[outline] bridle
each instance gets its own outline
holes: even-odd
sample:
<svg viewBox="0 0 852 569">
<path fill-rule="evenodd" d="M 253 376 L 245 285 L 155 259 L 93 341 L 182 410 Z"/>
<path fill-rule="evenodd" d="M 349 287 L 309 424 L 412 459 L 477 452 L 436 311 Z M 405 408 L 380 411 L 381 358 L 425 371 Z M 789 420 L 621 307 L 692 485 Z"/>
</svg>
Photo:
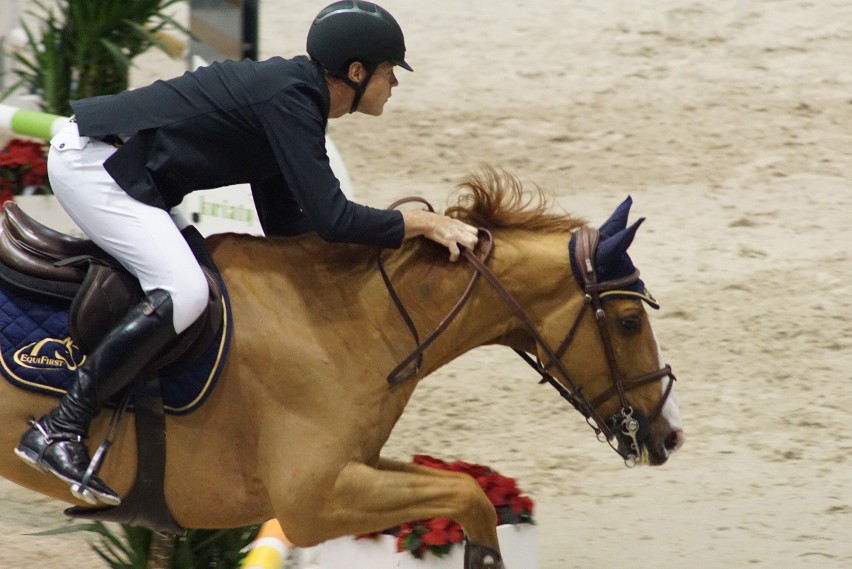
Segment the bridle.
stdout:
<svg viewBox="0 0 852 569">
<path fill-rule="evenodd" d="M 639 280 L 639 270 L 623 278 L 599 282 L 596 273 L 595 256 L 600 236 L 598 230 L 582 225 L 575 234 L 574 262 L 583 278 L 584 301 L 565 337 L 555 351 L 541 335 L 527 313 L 488 267 L 488 263 L 493 256 L 494 240 L 489 230 L 480 229 L 479 256 L 467 249 L 462 249 L 462 255 L 474 269 L 474 273 L 462 296 L 431 333 L 421 343 L 417 330 L 394 288 L 384 266 L 381 250 L 378 255 L 379 269 L 393 301 L 414 338 L 417 347 L 393 369 L 386 380 L 396 386 L 419 373 L 423 353 L 456 317 L 471 296 L 474 286 L 480 277 L 484 279 L 518 318 L 547 358 L 546 364 L 524 351 L 514 349 L 542 378 L 539 383 L 549 383 L 569 403 L 582 414 L 600 442 L 607 442 L 624 460 L 627 466 L 638 464 L 641 442 L 648 437 L 650 424 L 659 416 L 671 392 L 675 378 L 669 364 L 658 370 L 638 377 L 627 379 L 618 366 L 601 299 Z M 610 372 L 611 386 L 592 400 L 588 400 L 581 386 L 572 379 L 561 359 L 574 337 L 588 306 L 594 316 Z M 661 379 L 666 376 L 672 377 L 656 407 L 648 417 L 634 411 L 627 399 L 627 391 Z M 619 411 L 604 420 L 597 410 L 600 405 L 617 395 L 621 406 Z M 628 442 L 629 449 L 623 453 L 613 441 L 617 435 L 622 435 Z M 392 204 L 391 208 L 410 201 L 422 202 L 432 211 L 431 205 L 419 198 L 408 198 Z M 551 367 L 562 380 L 557 380 L 550 372 Z"/>
</svg>

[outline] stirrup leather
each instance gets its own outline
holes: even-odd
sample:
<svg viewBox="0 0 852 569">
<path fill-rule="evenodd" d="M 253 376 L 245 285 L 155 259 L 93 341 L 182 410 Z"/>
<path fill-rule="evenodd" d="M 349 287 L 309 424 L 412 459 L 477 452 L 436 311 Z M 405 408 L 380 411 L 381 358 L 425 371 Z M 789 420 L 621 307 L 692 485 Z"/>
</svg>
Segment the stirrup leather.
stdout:
<svg viewBox="0 0 852 569">
<path fill-rule="evenodd" d="M 78 497 L 84 496 L 90 485 L 92 478 L 96 476 L 99 472 L 114 438 L 116 435 L 129 405 L 133 389 L 127 389 L 120 403 L 113 412 L 105 439 L 98 447 L 92 458 L 86 471 L 83 477 L 76 486 L 72 487 L 72 491 L 75 495 L 80 494 Z"/>
</svg>

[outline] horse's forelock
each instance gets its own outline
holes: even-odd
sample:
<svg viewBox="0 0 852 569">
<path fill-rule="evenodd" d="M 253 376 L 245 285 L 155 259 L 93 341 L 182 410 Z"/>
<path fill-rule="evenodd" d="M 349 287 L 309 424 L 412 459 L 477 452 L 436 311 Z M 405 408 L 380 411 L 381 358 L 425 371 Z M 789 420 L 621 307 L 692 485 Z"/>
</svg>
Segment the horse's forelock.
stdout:
<svg viewBox="0 0 852 569">
<path fill-rule="evenodd" d="M 459 196 L 455 205 L 448 208 L 446 214 L 464 221 L 478 227 L 489 229 L 514 228 L 547 231 L 571 231 L 584 224 L 584 220 L 575 218 L 568 214 L 552 212 L 552 203 L 541 188 L 536 185 L 533 191 L 527 190 L 518 178 L 503 170 L 498 170 L 488 165 L 483 165 L 479 171 L 468 174 L 458 185 Z"/>
</svg>

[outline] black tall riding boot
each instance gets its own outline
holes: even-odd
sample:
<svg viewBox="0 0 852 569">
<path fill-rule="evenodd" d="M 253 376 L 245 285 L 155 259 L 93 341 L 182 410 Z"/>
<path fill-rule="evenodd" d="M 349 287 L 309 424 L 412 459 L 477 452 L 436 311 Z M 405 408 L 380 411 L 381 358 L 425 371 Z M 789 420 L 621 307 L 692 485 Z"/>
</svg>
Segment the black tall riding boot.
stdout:
<svg viewBox="0 0 852 569">
<path fill-rule="evenodd" d="M 34 468 L 52 473 L 70 485 L 72 493 L 78 498 L 91 503 L 120 504 L 120 497 L 97 476 L 92 476 L 84 488 L 81 484 L 91 460 L 84 442 L 91 422 L 109 400 L 133 382 L 141 371 L 176 335 L 173 323 L 173 307 L 170 295 L 161 289 L 155 289 L 125 315 L 118 325 L 108 333 L 79 369 L 73 384 L 62 399 L 58 407 L 37 421 L 32 420 L 15 451 L 17 456 Z"/>
</svg>

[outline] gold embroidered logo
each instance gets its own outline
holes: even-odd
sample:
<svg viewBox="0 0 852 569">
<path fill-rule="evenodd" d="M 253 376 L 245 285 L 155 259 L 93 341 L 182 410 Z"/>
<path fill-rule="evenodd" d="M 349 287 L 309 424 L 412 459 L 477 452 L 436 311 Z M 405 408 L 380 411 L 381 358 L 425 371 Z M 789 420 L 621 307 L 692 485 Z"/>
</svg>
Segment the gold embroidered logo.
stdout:
<svg viewBox="0 0 852 569">
<path fill-rule="evenodd" d="M 66 369 L 70 371 L 76 371 L 78 367 L 84 363 L 86 358 L 78 346 L 77 347 L 69 337 L 62 340 L 51 338 L 45 338 L 37 342 L 30 343 L 16 351 L 14 355 L 14 361 L 20 366 L 31 369 L 52 370 Z"/>
</svg>

